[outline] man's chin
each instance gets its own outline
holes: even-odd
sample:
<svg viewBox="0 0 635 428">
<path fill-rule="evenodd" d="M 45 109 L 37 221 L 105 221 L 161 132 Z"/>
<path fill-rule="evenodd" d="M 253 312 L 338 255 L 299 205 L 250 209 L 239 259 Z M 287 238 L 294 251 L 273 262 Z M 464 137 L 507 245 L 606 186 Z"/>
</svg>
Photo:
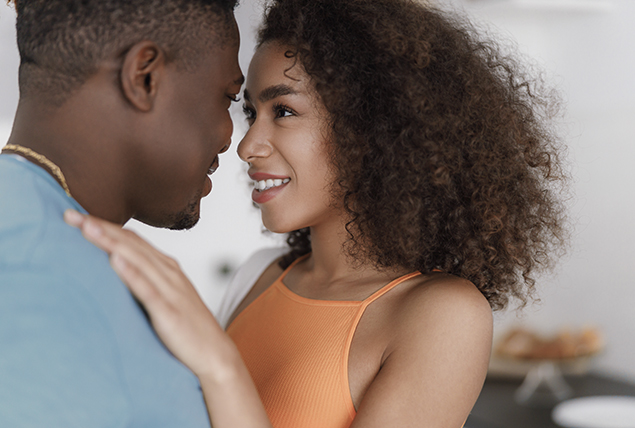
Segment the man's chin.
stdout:
<svg viewBox="0 0 635 428">
<path fill-rule="evenodd" d="M 183 216 L 179 218 L 172 224 L 165 227 L 171 230 L 187 230 L 193 228 L 199 221 L 200 217 L 197 212 L 196 216 L 192 215 Z"/>
<path fill-rule="evenodd" d="M 186 230 L 190 229 L 196 225 L 200 218 L 200 201 L 196 201 L 189 204 L 187 208 L 179 212 L 165 215 L 161 218 L 151 218 L 136 216 L 134 218 L 139 221 L 153 227 L 170 229 L 171 230 Z"/>
</svg>

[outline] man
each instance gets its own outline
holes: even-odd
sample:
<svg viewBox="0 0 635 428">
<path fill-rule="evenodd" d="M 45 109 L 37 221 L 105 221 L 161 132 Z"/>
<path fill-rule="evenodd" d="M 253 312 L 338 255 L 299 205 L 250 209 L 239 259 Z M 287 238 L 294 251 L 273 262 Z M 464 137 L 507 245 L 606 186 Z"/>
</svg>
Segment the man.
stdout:
<svg viewBox="0 0 635 428">
<path fill-rule="evenodd" d="M 232 130 L 228 109 L 244 81 L 237 61 L 238 33 L 233 14 L 234 0 L 17 0 L 17 37 L 21 60 L 19 73 L 20 99 L 10 140 L 0 156 L 0 427 L 197 427 L 210 426 L 197 379 L 160 344 L 138 304 L 110 268 L 108 258 L 63 221 L 63 212 L 70 207 L 123 225 L 131 217 L 155 226 L 179 229 L 192 227 L 199 219 L 200 199 L 211 191 L 210 175 L 218 165 L 218 154 L 228 148 Z"/>
</svg>

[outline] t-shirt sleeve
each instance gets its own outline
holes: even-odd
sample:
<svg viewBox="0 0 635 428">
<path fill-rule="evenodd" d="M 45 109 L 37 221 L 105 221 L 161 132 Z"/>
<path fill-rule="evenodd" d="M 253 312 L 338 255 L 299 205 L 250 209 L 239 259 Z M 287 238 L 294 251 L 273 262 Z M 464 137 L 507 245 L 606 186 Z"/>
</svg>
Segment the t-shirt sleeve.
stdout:
<svg viewBox="0 0 635 428">
<path fill-rule="evenodd" d="M 130 413 L 125 384 L 122 380 L 118 350 L 108 324 L 99 307 L 81 287 L 71 285 L 70 280 L 48 272 L 4 271 L 0 267 L 0 427 L 45 427 L 49 428 L 100 427 L 125 427 Z"/>
</svg>

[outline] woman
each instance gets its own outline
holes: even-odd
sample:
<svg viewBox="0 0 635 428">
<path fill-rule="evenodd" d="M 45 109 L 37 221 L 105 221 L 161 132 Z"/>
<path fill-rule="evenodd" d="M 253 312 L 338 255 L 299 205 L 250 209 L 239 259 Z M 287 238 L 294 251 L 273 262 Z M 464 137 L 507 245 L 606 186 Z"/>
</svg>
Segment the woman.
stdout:
<svg viewBox="0 0 635 428">
<path fill-rule="evenodd" d="M 133 234 L 96 219 L 68 215 L 68 221 L 83 228 L 86 237 L 111 254 L 112 265 L 149 312 L 154 328 L 168 347 L 199 377 L 214 427 L 259 426 L 289 427 L 462 426 L 477 398 L 485 377 L 491 347 L 492 313 L 516 297 L 524 303 L 533 288 L 535 268 L 549 264 L 553 251 L 562 245 L 562 212 L 552 185 L 562 181 L 554 139 L 543 119 L 550 99 L 541 98 L 512 61 L 499 55 L 494 44 L 478 41 L 471 27 L 429 6 L 408 0 L 274 0 L 269 4 L 246 82 L 244 109 L 251 127 L 237 149 L 256 185 L 252 197 L 261 209 L 263 223 L 270 231 L 289 233 L 290 252 L 267 266 L 252 266 L 260 275 L 230 316 L 227 335 L 208 311 L 174 261 L 157 252 Z"/>
</svg>

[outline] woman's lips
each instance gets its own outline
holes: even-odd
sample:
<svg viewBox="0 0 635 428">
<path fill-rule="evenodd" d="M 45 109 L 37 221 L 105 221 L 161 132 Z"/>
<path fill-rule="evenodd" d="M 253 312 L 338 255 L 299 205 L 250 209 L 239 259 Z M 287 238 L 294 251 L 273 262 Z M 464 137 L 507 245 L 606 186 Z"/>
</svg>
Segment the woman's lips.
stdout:
<svg viewBox="0 0 635 428">
<path fill-rule="evenodd" d="M 288 183 L 281 184 L 282 185 L 270 188 L 266 190 L 259 190 L 256 188 L 253 189 L 252 194 L 252 199 L 255 203 L 259 204 L 263 204 L 271 200 L 284 190 Z"/>
<path fill-rule="evenodd" d="M 252 199 L 255 203 L 260 204 L 266 203 L 278 195 L 287 185 L 291 181 L 288 176 L 272 174 L 261 172 L 249 173 L 250 178 L 254 181 L 254 189 L 252 192 Z"/>
</svg>

